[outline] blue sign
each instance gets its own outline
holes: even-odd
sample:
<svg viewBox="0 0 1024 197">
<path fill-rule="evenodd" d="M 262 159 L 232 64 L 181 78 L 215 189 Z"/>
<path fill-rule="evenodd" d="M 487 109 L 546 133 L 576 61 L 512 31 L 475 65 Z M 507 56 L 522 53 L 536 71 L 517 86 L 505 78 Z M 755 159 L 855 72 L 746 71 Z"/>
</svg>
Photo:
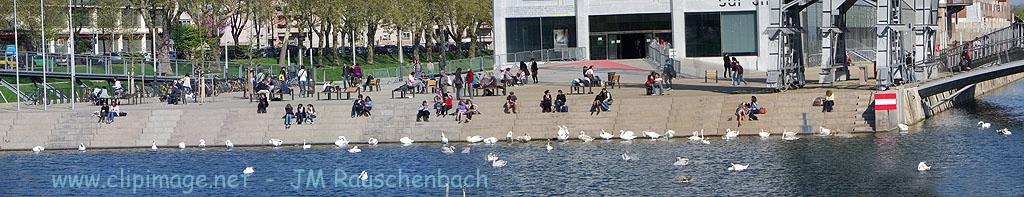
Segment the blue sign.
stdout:
<svg viewBox="0 0 1024 197">
<path fill-rule="evenodd" d="M 7 45 L 5 50 L 5 54 L 8 55 L 14 55 L 16 52 L 16 46 L 14 45 Z"/>
</svg>

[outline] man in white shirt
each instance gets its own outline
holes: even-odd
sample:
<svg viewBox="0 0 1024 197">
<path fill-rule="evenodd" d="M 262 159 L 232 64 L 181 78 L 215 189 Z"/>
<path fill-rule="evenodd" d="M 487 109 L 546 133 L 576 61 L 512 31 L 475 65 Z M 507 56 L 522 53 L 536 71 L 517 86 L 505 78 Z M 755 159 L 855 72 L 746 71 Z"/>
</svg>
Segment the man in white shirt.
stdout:
<svg viewBox="0 0 1024 197">
<path fill-rule="evenodd" d="M 182 86 L 184 90 L 183 90 L 186 94 L 190 94 L 192 89 L 191 86 L 191 80 L 189 76 L 189 75 L 186 74 L 181 80 L 182 80 Z"/>
<path fill-rule="evenodd" d="M 306 95 L 307 93 L 307 89 L 309 85 L 308 83 L 307 72 L 305 68 L 304 67 L 300 67 L 300 69 L 297 74 L 300 88 L 300 94 L 302 95 Z"/>
</svg>

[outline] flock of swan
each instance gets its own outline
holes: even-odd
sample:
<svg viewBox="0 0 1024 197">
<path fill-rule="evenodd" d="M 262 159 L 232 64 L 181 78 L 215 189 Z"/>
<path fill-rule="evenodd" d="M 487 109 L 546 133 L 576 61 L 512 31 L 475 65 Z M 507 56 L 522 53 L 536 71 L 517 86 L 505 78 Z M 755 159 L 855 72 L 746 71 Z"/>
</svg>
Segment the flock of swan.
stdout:
<svg viewBox="0 0 1024 197">
<path fill-rule="evenodd" d="M 675 137 L 675 131 L 669 130 L 663 133 L 648 131 L 639 132 L 643 136 L 638 136 L 632 131 L 619 130 L 617 138 L 628 141 L 640 138 L 647 138 L 652 140 L 665 139 L 671 139 Z M 334 143 L 337 148 L 346 149 L 350 153 L 359 153 L 363 151 L 356 145 L 349 146 L 350 141 L 344 136 L 339 136 Z M 494 144 L 499 141 L 497 137 L 486 137 L 475 135 L 466 137 L 465 141 L 472 144 L 482 143 L 487 144 Z M 509 130 L 504 139 L 509 142 L 520 142 L 525 143 L 531 141 L 532 137 L 526 133 L 520 136 L 514 136 L 513 132 Z M 507 166 L 508 161 L 500 159 L 496 153 L 488 153 L 485 158 L 495 168 Z M 555 140 L 562 142 L 570 140 L 570 132 L 567 126 L 560 125 L 554 137 Z M 691 141 L 703 144 L 711 144 L 704 135 L 704 129 L 694 131 L 687 139 Z M 447 154 L 455 153 L 456 147 L 450 144 L 447 136 L 442 132 L 440 138 L 442 145 L 441 152 Z M 817 135 L 822 136 L 836 135 L 841 136 L 851 134 L 842 132 L 834 132 L 830 129 L 819 127 Z M 728 129 L 721 139 L 728 140 L 736 139 L 740 135 L 740 131 Z M 726 170 L 731 171 L 742 171 L 748 169 L 750 164 L 739 164 L 733 163 Z M 597 137 L 607 141 L 617 137 L 613 134 L 601 129 Z M 576 138 L 581 141 L 588 142 L 596 140 L 584 131 L 580 131 Z M 782 134 L 784 140 L 798 140 L 797 132 L 785 131 Z M 635 161 L 639 158 L 627 151 L 619 156 L 625 161 Z M 268 144 L 275 148 L 279 147 L 285 142 L 280 139 L 269 139 Z M 678 166 L 684 166 L 689 164 L 688 158 L 677 157 L 677 161 L 672 164 Z M 408 137 L 403 137 L 398 140 L 404 146 L 412 145 L 415 141 Z M 926 171 L 932 169 L 922 160 L 917 167 L 917 171 Z M 762 139 L 767 139 L 772 135 L 762 129 L 757 135 Z M 983 129 L 990 129 L 991 123 L 980 121 L 976 124 Z M 1013 134 L 1006 128 L 995 130 L 999 135 L 1009 135 Z M 379 144 L 378 139 L 369 137 L 367 144 L 371 146 Z M 242 173 L 247 174 L 254 174 L 254 167 L 246 166 Z M 898 124 L 899 131 L 904 132 L 909 131 L 909 126 L 904 124 Z M 44 146 L 34 146 L 31 151 L 38 153 L 45 150 Z M 230 150 L 235 145 L 229 140 L 224 140 L 224 146 Z M 207 147 L 205 139 L 200 139 L 197 147 L 202 149 Z M 309 149 L 313 146 L 303 139 L 302 149 Z M 187 149 L 186 142 L 178 142 L 177 149 Z M 556 149 L 551 145 L 550 141 L 545 145 L 545 149 L 550 152 Z M 690 177 L 677 177 L 677 182 L 688 182 Z M 78 151 L 85 151 L 86 147 L 84 143 L 79 143 Z M 150 149 L 159 150 L 155 140 L 153 140 Z M 461 152 L 470 153 L 470 147 L 464 147 Z M 363 171 L 360 177 L 364 177 L 367 172 Z"/>
</svg>

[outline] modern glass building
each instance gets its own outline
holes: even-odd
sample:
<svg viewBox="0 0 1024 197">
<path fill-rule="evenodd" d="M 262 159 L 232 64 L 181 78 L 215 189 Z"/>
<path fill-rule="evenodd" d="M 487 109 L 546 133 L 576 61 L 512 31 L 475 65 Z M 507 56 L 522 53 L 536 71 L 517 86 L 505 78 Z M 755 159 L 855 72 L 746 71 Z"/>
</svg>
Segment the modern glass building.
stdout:
<svg viewBox="0 0 1024 197">
<path fill-rule="evenodd" d="M 698 61 L 720 62 L 722 54 L 740 56 L 754 64 L 753 58 L 762 52 L 758 47 L 766 44 L 759 38 L 767 23 L 759 19 L 755 0 L 494 0 L 495 53 L 500 54 L 564 47 L 577 47 L 586 48 L 590 59 L 627 59 L 644 58 L 651 43 L 670 45 L 674 49 L 676 58 Z M 500 58 L 497 62 L 506 62 Z"/>
<path fill-rule="evenodd" d="M 723 54 L 737 57 L 747 70 L 767 70 L 768 66 L 758 65 L 757 56 L 769 54 L 769 40 L 766 33 L 768 20 L 767 1 L 761 0 L 494 0 L 495 54 L 503 54 L 544 49 L 556 49 L 560 47 L 585 47 L 590 59 L 632 59 L 645 57 L 647 48 L 653 43 L 665 43 L 675 49 L 673 56 L 688 66 L 711 68 L 720 68 Z M 862 9 L 857 5 L 850 15 L 859 19 L 847 19 L 852 34 L 845 39 L 857 48 L 874 49 L 873 25 L 874 8 Z M 805 29 L 804 36 L 805 56 L 811 63 L 820 61 L 815 53 L 820 53 L 820 38 L 819 32 L 821 12 L 819 4 L 807 9 L 801 16 Z M 503 56 L 496 56 L 496 62 L 506 62 Z"/>
</svg>

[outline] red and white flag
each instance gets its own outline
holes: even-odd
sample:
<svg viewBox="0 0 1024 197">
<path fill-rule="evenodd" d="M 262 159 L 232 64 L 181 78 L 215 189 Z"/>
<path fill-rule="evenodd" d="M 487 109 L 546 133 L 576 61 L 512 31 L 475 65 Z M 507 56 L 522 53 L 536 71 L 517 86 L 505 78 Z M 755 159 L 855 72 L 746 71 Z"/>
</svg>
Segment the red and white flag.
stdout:
<svg viewBox="0 0 1024 197">
<path fill-rule="evenodd" d="M 875 110 L 896 110 L 897 108 L 897 97 L 896 93 L 877 93 L 874 98 L 875 104 Z"/>
</svg>

